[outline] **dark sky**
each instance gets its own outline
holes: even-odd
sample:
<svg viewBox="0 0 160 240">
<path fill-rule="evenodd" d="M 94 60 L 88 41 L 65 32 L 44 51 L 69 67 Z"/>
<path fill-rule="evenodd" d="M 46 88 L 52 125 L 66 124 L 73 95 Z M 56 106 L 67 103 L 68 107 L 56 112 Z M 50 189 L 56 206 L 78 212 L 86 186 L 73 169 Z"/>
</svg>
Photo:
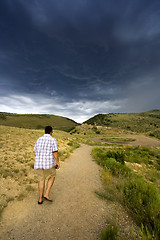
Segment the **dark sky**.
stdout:
<svg viewBox="0 0 160 240">
<path fill-rule="evenodd" d="M 160 0 L 154 0 L 46 0 L 0 0 L 0 112 L 29 113 L 45 113 L 59 115 L 68 117 L 78 122 L 82 122 L 87 119 L 98 113 L 121 112 L 139 112 L 159 108 L 160 98 Z"/>
</svg>

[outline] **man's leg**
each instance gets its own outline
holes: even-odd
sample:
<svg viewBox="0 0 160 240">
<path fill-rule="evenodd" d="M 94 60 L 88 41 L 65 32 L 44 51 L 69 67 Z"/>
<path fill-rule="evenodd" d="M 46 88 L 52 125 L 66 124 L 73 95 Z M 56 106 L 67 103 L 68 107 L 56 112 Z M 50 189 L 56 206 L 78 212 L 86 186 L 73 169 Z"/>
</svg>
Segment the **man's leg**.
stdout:
<svg viewBox="0 0 160 240">
<path fill-rule="evenodd" d="M 45 184 L 45 180 L 41 181 L 40 180 L 38 186 L 39 190 L 39 202 L 41 203 L 43 199 L 42 200 L 44 191 Z"/>
<path fill-rule="evenodd" d="M 47 184 L 46 193 L 44 195 L 45 199 L 46 197 L 47 199 L 52 201 L 53 200 L 49 198 L 49 195 L 50 191 L 55 179 L 55 177 L 50 177 L 48 180 Z"/>
</svg>

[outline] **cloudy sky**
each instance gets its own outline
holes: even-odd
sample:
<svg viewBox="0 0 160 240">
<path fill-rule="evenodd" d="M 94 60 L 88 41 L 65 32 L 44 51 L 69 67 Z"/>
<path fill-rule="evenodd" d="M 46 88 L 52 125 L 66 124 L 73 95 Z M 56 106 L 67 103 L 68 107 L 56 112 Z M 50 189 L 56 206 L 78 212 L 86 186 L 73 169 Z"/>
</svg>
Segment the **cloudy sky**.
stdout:
<svg viewBox="0 0 160 240">
<path fill-rule="evenodd" d="M 159 108 L 160 98 L 160 0 L 154 0 L 46 0 L 0 0 L 0 112 L 29 113 L 44 113 L 58 115 L 70 118 L 80 123 L 99 113 L 124 112 L 139 112 Z"/>
</svg>

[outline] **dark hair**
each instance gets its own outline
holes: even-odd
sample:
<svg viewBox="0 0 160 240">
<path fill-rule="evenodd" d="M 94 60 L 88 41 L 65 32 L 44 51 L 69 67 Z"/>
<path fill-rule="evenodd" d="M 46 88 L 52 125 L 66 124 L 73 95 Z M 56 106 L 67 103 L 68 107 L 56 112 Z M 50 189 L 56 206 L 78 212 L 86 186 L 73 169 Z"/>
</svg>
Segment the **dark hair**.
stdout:
<svg viewBox="0 0 160 240">
<path fill-rule="evenodd" d="M 52 127 L 50 126 L 46 126 L 45 129 L 45 134 L 50 134 L 51 131 L 52 133 Z"/>
</svg>

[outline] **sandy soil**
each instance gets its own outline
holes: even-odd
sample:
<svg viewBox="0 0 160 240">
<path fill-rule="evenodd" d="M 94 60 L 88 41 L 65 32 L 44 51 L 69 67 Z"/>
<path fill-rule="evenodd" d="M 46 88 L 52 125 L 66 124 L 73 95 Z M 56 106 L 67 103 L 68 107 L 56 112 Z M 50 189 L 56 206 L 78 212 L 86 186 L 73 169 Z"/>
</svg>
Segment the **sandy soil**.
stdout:
<svg viewBox="0 0 160 240">
<path fill-rule="evenodd" d="M 137 140 L 133 142 L 128 143 L 131 145 L 134 146 L 138 146 L 142 145 L 140 146 L 153 147 L 160 147 L 160 141 L 152 138 L 141 135 L 125 135 L 125 138 L 133 138 Z"/>
<path fill-rule="evenodd" d="M 3 213 L 1 225 L 1 239 L 5 240 L 8 239 L 27 239 L 41 240 L 44 239 L 99 239 L 100 231 L 106 226 L 106 215 L 108 211 L 106 211 L 107 206 L 105 202 L 97 197 L 94 190 L 99 190 L 102 188 L 101 181 L 99 177 L 99 168 L 95 162 L 92 159 L 90 155 L 91 151 L 91 147 L 83 145 L 78 149 L 62 164 L 61 169 L 57 170 L 57 175 L 55 183 L 52 189 L 51 195 L 54 199 L 53 203 L 47 202 L 46 201 L 41 205 L 37 205 L 38 197 L 37 192 L 34 192 L 22 201 L 18 201 L 10 202 L 8 206 Z"/>
<path fill-rule="evenodd" d="M 124 145 L 139 146 L 151 147 L 155 147 L 159 148 L 160 146 L 160 141 L 153 138 L 147 137 L 147 136 L 132 134 L 127 134 L 129 135 L 124 135 L 119 137 L 120 139 L 125 138 L 137 139 L 135 140 L 137 141 L 133 141 L 129 142 L 129 141 L 121 143 L 122 142 L 118 142 L 118 137 L 114 137 L 117 138 L 117 142 L 115 141 L 114 143 L 119 143 Z M 88 140 L 103 142 L 110 142 L 108 141 L 102 140 L 101 141 L 102 137 L 101 138 L 97 137 L 98 138 L 91 138 Z M 108 140 L 111 137 L 107 137 Z"/>
</svg>

